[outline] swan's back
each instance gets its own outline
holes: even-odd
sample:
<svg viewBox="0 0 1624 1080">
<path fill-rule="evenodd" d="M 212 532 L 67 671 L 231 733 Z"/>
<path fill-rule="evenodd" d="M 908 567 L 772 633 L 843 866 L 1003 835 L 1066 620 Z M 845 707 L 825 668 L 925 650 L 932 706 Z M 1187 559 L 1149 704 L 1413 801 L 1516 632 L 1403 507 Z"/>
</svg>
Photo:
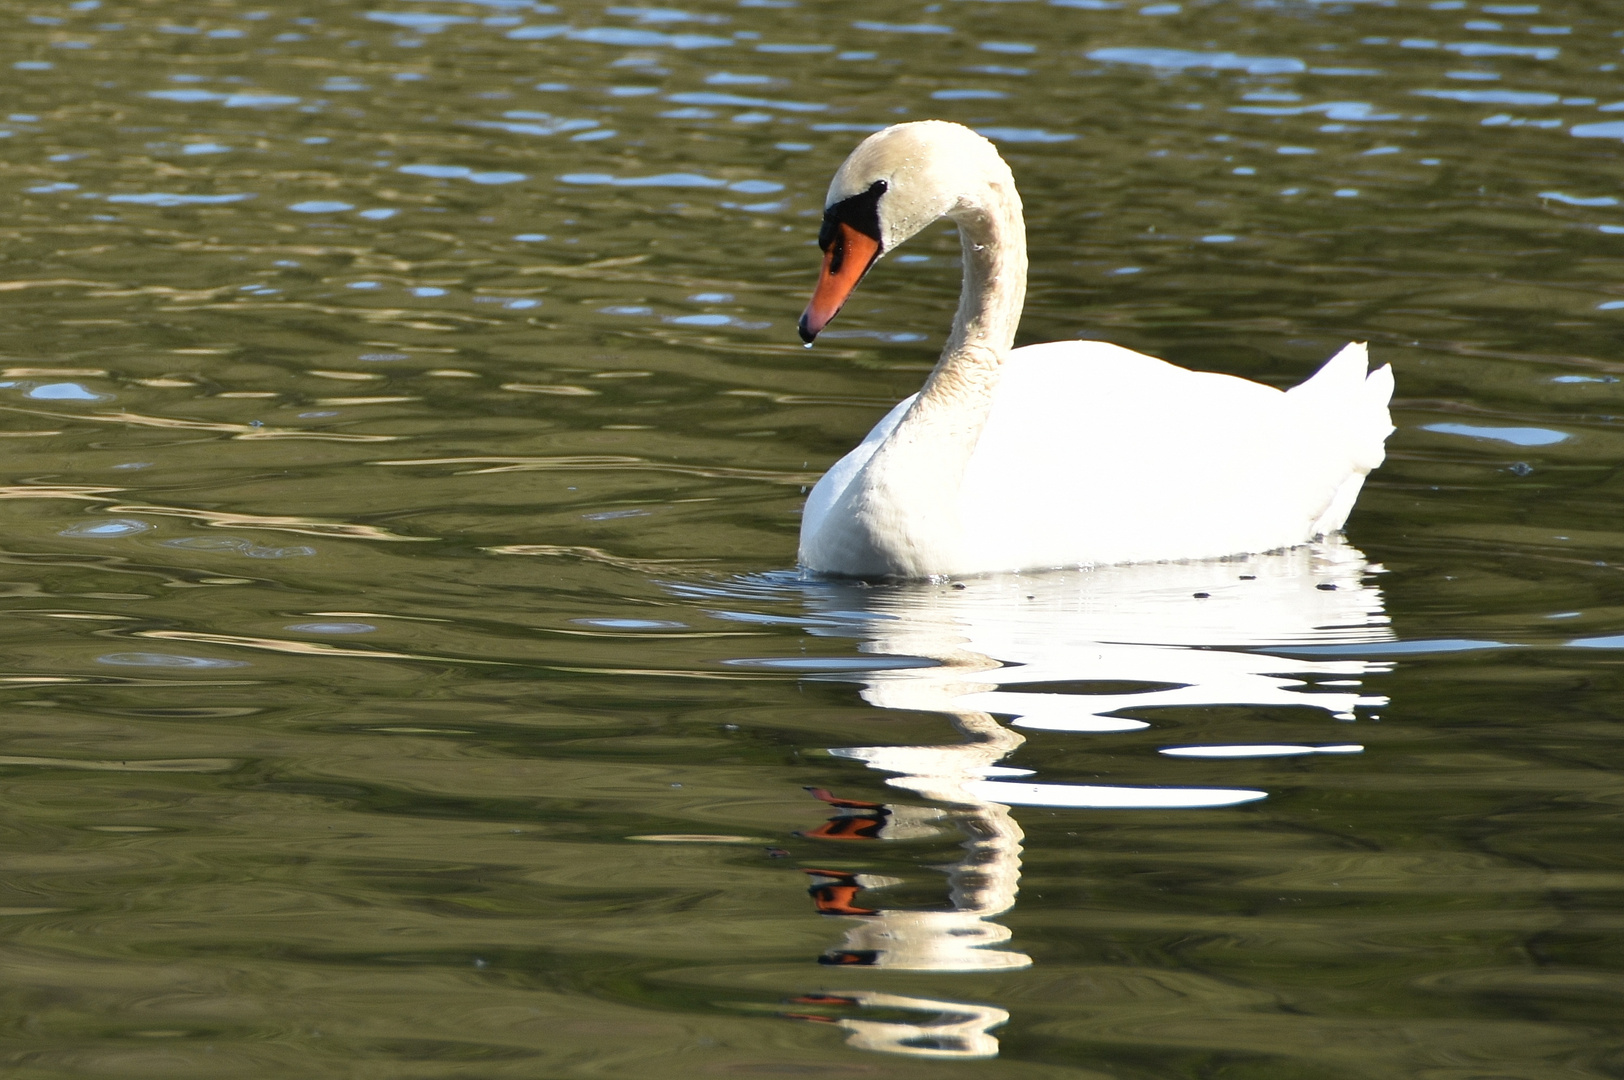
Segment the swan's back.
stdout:
<svg viewBox="0 0 1624 1080">
<path fill-rule="evenodd" d="M 961 487 L 960 512 L 974 571 L 1203 558 L 1285 548 L 1341 527 L 1367 472 L 1384 460 L 1383 442 L 1392 429 L 1386 407 L 1393 388 L 1389 367 L 1370 374 L 1364 345 L 1348 345 L 1305 383 L 1286 392 L 1231 376 L 1189 370 L 1102 342 L 1058 342 L 1017 349 L 1004 365 L 997 396 Z"/>
</svg>

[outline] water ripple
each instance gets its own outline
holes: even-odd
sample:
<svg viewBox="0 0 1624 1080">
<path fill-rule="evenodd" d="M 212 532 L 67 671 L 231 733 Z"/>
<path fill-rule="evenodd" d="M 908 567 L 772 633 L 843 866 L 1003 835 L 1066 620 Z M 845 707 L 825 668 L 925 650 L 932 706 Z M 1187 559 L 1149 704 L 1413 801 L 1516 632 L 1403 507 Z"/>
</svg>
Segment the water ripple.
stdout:
<svg viewBox="0 0 1624 1080">
<path fill-rule="evenodd" d="M 1307 66 L 1299 59 L 1280 57 L 1249 57 L 1227 52 L 1208 53 L 1172 48 L 1142 47 L 1113 47 L 1093 50 L 1086 54 L 1088 58 L 1102 62 L 1147 66 L 1161 71 L 1208 70 L 1237 70 L 1256 75 L 1286 74 L 1304 72 Z"/>
</svg>

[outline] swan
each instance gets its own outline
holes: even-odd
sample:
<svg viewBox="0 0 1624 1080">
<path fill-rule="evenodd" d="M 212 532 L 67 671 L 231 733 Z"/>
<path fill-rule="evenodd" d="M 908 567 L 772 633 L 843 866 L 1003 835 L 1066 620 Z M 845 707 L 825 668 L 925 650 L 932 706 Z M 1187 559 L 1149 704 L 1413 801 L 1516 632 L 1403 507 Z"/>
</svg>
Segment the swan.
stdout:
<svg viewBox="0 0 1624 1080">
<path fill-rule="evenodd" d="M 1106 342 L 1075 340 L 1012 348 L 1028 276 L 1025 227 L 1012 173 L 989 141 L 957 123 L 928 120 L 894 125 L 865 138 L 840 167 L 828 190 L 819 242 L 825 256 L 814 292 L 798 324 L 809 348 L 878 258 L 944 216 L 959 228 L 963 267 L 962 291 L 947 344 L 920 391 L 897 405 L 815 484 L 804 509 L 798 559 L 807 572 L 864 579 L 925 579 L 1096 565 L 1193 560 L 1279 550 L 1340 530 L 1369 471 L 1383 462 L 1393 378 L 1389 365 L 1370 373 L 1365 344 L 1348 344 L 1307 381 L 1286 391 L 1223 374 L 1193 371 Z"/>
</svg>

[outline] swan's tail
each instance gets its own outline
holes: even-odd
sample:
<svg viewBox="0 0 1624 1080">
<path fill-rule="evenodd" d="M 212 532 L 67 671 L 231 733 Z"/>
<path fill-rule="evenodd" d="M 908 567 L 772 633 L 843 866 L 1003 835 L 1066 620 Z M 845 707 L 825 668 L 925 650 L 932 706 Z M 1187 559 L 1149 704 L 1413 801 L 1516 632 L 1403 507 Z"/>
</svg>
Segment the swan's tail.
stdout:
<svg viewBox="0 0 1624 1080">
<path fill-rule="evenodd" d="M 1308 380 L 1287 392 L 1298 403 L 1317 431 L 1316 440 L 1325 453 L 1328 468 L 1336 472 L 1333 496 L 1314 524 L 1313 533 L 1324 534 L 1340 529 L 1345 521 L 1368 473 L 1385 460 L 1385 440 L 1394 430 L 1388 408 L 1394 389 L 1394 377 L 1389 364 L 1370 372 L 1366 343 L 1356 342 L 1345 346 Z"/>
</svg>

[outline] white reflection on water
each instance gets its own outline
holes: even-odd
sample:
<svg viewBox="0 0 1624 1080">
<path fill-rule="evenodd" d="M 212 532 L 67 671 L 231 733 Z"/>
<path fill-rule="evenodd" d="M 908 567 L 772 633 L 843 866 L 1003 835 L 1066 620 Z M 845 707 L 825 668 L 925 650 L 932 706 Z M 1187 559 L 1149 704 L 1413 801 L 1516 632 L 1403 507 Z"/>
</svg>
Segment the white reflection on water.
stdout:
<svg viewBox="0 0 1624 1080">
<path fill-rule="evenodd" d="M 994 1007 L 866 991 L 820 994 L 796 999 L 796 1004 L 893 1010 L 936 1014 L 931 1019 L 919 1021 L 877 1020 L 854 1017 L 830 1017 L 819 1014 L 792 1014 L 799 1018 L 835 1024 L 848 1032 L 847 1044 L 858 1049 L 939 1058 L 988 1058 L 997 1056 L 1000 1044 L 989 1031 L 1009 1021 L 1009 1012 Z"/>
<path fill-rule="evenodd" d="M 1006 970 L 1030 965 L 1031 957 L 1008 947 L 1013 934 L 995 920 L 1016 904 L 1024 835 L 1010 807 L 1181 809 L 1226 807 L 1267 797 L 1254 789 L 1053 783 L 1000 763 L 1026 741 L 1019 728 L 1098 734 L 1146 728 L 1149 722 L 1117 716 L 1122 710 L 1205 706 L 1306 707 L 1344 720 L 1387 699 L 1360 693 L 1360 677 L 1389 668 L 1384 661 L 1351 655 L 1305 660 L 1304 647 L 1391 641 L 1374 567 L 1352 546 L 1333 542 L 1235 560 L 1119 567 L 903 586 L 814 585 L 809 595 L 812 634 L 861 632 L 864 654 L 936 660 L 818 677 L 859 681 L 863 699 L 879 708 L 943 713 L 961 737 L 943 745 L 837 747 L 828 752 L 893 775 L 885 782 L 947 810 L 861 803 L 814 791 L 839 813 L 810 837 L 876 841 L 908 839 L 933 830 L 932 819 L 958 829 L 963 855 L 947 869 L 950 908 L 942 911 L 871 907 L 868 897 L 897 882 L 824 867 L 809 871 L 818 911 L 850 922 L 843 941 L 821 959 L 827 965 L 938 972 Z M 997 1041 L 987 1032 L 1006 1017 L 993 1007 L 920 1000 L 906 1007 L 939 1009 L 949 1018 L 933 1026 L 890 1020 L 839 1020 L 854 1047 L 930 1056 L 983 1057 L 997 1054 Z M 1288 753 L 1352 753 L 1355 744 L 1321 746 L 1222 746 L 1172 748 L 1178 756 L 1233 757 Z M 866 991 L 839 991 L 846 1002 L 874 1006 L 883 996 Z"/>
</svg>

